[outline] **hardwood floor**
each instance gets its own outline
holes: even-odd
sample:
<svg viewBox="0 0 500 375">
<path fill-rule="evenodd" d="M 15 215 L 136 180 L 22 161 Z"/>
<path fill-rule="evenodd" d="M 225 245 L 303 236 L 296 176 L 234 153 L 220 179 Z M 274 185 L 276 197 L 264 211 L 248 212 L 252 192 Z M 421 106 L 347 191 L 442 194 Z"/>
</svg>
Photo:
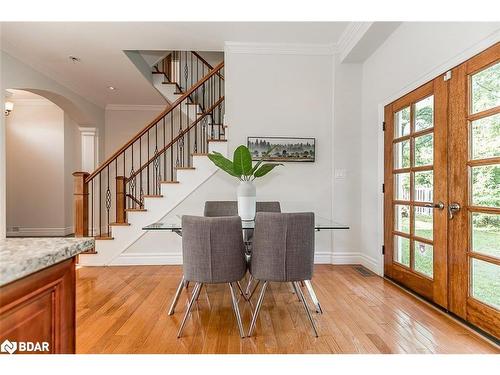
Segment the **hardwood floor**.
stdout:
<svg viewBox="0 0 500 375">
<path fill-rule="evenodd" d="M 240 340 L 227 285 L 211 285 L 201 292 L 197 308 L 187 323 L 183 338 L 177 340 L 176 335 L 186 302 L 186 293 L 182 294 L 175 316 L 168 316 L 167 311 L 181 276 L 181 267 L 175 266 L 90 267 L 77 269 L 77 353 L 500 353 L 497 348 L 454 321 L 390 283 L 371 273 L 365 276 L 353 266 L 317 265 L 313 282 L 324 311 L 323 315 L 313 314 L 319 329 L 319 338 L 314 338 L 304 310 L 288 286 L 272 283 L 268 288 L 254 336 Z M 240 305 L 245 331 L 249 326 L 251 310 L 249 304 L 241 300 Z"/>
</svg>

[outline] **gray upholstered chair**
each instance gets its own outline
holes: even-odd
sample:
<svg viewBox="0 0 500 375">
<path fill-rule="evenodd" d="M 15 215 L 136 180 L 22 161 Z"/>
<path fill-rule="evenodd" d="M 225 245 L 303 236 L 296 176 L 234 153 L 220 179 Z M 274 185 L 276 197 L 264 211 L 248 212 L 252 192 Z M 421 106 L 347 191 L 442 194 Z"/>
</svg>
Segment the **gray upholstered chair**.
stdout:
<svg viewBox="0 0 500 375">
<path fill-rule="evenodd" d="M 204 216 L 209 217 L 238 216 L 237 201 L 206 201 L 204 209 Z M 281 212 L 280 202 L 275 201 L 271 201 L 267 202 L 256 202 L 256 212 Z"/>
<path fill-rule="evenodd" d="M 256 202 L 256 212 L 273 212 L 280 213 L 281 211 L 280 202 L 276 201 L 268 201 L 264 202 Z"/>
<path fill-rule="evenodd" d="M 316 326 L 307 304 L 299 282 L 311 279 L 313 274 L 314 252 L 314 213 L 256 213 L 255 231 L 254 233 L 252 255 L 250 266 L 250 272 L 254 279 L 263 282 L 259 298 L 253 314 L 249 332 L 249 337 L 253 333 L 264 297 L 268 282 L 291 282 L 310 320 L 315 336 L 318 336 Z"/>
<path fill-rule="evenodd" d="M 210 217 L 182 216 L 182 243 L 184 280 L 195 283 L 192 295 L 179 329 L 178 336 L 180 338 L 186 322 L 194 303 L 197 299 L 203 284 L 227 283 L 230 289 L 233 307 L 241 337 L 245 336 L 233 283 L 239 282 L 245 275 L 247 266 L 243 241 L 241 219 L 237 216 L 208 218 Z"/>
<path fill-rule="evenodd" d="M 237 201 L 206 201 L 204 209 L 204 217 L 215 217 L 234 216 L 238 216 Z"/>
</svg>

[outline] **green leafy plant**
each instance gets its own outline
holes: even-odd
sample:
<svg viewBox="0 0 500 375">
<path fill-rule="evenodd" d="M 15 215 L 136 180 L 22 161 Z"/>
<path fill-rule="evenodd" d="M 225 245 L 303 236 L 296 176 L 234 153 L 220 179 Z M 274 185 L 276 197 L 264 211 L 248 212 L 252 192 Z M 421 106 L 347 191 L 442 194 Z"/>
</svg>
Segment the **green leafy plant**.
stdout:
<svg viewBox="0 0 500 375">
<path fill-rule="evenodd" d="M 217 152 L 208 153 L 208 158 L 218 167 L 232 176 L 237 178 L 241 181 L 252 181 L 256 178 L 262 177 L 267 174 L 276 167 L 284 164 L 278 163 L 263 163 L 264 159 L 268 156 L 272 149 L 268 150 L 256 164 L 252 166 L 252 158 L 249 150 L 245 145 L 241 145 L 235 149 L 233 156 L 233 162 Z"/>
</svg>

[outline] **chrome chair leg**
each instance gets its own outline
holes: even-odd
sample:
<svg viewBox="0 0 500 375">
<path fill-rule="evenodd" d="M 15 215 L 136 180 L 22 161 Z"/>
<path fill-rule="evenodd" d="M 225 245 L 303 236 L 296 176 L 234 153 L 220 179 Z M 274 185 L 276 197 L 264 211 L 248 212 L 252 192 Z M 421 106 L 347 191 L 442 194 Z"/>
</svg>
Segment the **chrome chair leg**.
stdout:
<svg viewBox="0 0 500 375">
<path fill-rule="evenodd" d="M 253 281 L 253 277 L 252 274 L 249 274 L 249 277 L 245 292 L 245 295 L 249 295 L 251 289 L 251 285 Z"/>
<path fill-rule="evenodd" d="M 184 285 L 185 283 L 184 277 L 183 275 L 176 291 L 175 295 L 168 312 L 168 315 L 173 315 L 175 311 L 175 308 L 177 304 Z"/>
<path fill-rule="evenodd" d="M 257 289 L 258 285 L 260 284 L 260 280 L 257 280 L 253 289 L 249 296 L 247 297 L 247 301 L 251 302 L 250 301 L 254 294 Z"/>
<path fill-rule="evenodd" d="M 319 301 L 316 295 L 312 285 L 311 280 L 305 280 L 304 283 L 311 299 L 314 305 L 315 305 L 316 311 L 317 313 L 322 314 L 323 312 Z"/>
<path fill-rule="evenodd" d="M 232 283 L 228 283 L 229 285 L 230 290 L 232 299 L 233 308 L 236 318 L 238 326 L 240 333 L 240 337 L 244 339 L 245 335 L 243 327 L 239 308 L 238 303 L 234 289 Z"/>
<path fill-rule="evenodd" d="M 180 338 L 182 334 L 185 325 L 188 317 L 194 304 L 194 303 L 197 299 L 203 284 L 201 283 L 196 283 L 193 292 L 192 296 L 190 300 L 184 316 L 179 329 L 177 336 L 177 338 Z"/>
<path fill-rule="evenodd" d="M 268 282 L 266 280 L 263 284 L 257 304 L 254 312 L 252 318 L 251 324 L 249 330 L 248 337 L 251 337 L 256 325 L 256 321 L 259 314 L 260 310 L 264 297 Z"/>
<path fill-rule="evenodd" d="M 310 321 L 313 329 L 314 331 L 315 337 L 318 337 L 317 327 L 316 326 L 310 311 L 308 307 L 303 293 L 298 282 L 294 282 L 294 284 L 295 284 L 302 303 Z"/>
<path fill-rule="evenodd" d="M 239 291 L 244 300 L 247 301 L 247 297 L 242 289 L 241 284 L 238 280 L 236 283 Z M 238 299 L 239 301 L 239 298 Z"/>
<path fill-rule="evenodd" d="M 293 288 L 294 293 L 296 296 L 299 302 L 301 302 L 299 294 L 296 286 L 294 282 L 291 282 L 291 284 Z"/>
</svg>

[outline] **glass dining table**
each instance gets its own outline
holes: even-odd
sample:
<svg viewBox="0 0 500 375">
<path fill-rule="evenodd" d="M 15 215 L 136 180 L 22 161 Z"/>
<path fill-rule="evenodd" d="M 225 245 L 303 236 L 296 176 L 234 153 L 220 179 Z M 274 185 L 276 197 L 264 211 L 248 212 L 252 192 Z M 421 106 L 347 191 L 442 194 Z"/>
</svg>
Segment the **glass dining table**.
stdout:
<svg viewBox="0 0 500 375">
<path fill-rule="evenodd" d="M 141 228 L 147 231 L 169 231 L 182 236 L 182 218 L 181 215 L 151 224 Z M 315 216 L 315 222 L 314 227 L 315 231 L 334 230 L 348 230 L 349 226 L 319 216 Z M 243 237 L 247 251 L 249 257 L 251 250 L 252 234 L 255 227 L 255 220 L 248 221 L 242 220 Z M 311 280 L 305 280 L 303 283 L 306 288 L 311 299 L 315 307 L 317 313 L 322 313 L 321 305 L 316 295 L 312 285 Z M 189 282 L 182 277 L 179 284 L 169 310 L 168 315 L 173 314 L 183 288 L 188 286 Z M 250 278 L 244 292 L 239 282 L 237 284 L 243 297 L 247 300 L 250 300 L 258 285 L 258 280 L 252 288 L 253 279 L 250 274 Z"/>
<path fill-rule="evenodd" d="M 150 224 L 142 228 L 144 230 L 151 231 L 162 230 L 174 232 L 181 235 L 182 231 L 182 221 L 181 217 L 177 216 L 174 218 Z M 350 226 L 327 219 L 321 217 L 315 216 L 315 231 L 328 230 L 348 230 Z M 247 221 L 242 219 L 242 227 L 243 231 L 248 230 L 253 230 L 255 226 L 255 221 L 253 220 Z"/>
</svg>

